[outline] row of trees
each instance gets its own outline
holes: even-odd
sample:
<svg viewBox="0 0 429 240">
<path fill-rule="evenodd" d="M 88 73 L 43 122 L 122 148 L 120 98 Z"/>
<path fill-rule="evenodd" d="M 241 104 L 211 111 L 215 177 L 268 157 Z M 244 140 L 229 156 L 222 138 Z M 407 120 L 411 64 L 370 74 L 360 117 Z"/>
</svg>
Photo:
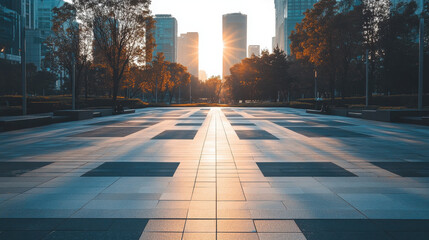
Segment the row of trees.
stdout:
<svg viewBox="0 0 429 240">
<path fill-rule="evenodd" d="M 389 0 L 364 0 L 361 5 L 355 5 L 353 0 L 321 0 L 310 9 L 305 12 L 305 16 L 301 23 L 297 24 L 290 37 L 291 41 L 291 55 L 287 56 L 281 51 L 277 49 L 271 54 L 264 52 L 261 57 L 248 58 L 231 68 L 231 76 L 226 80 L 231 91 L 232 99 L 271 100 L 278 100 L 282 101 L 297 97 L 314 97 L 314 77 L 318 79 L 317 90 L 320 97 L 333 97 L 361 96 L 365 94 L 365 78 L 366 50 L 369 55 L 369 69 L 370 93 L 388 94 L 408 94 L 417 92 L 418 74 L 418 57 L 419 17 L 417 4 L 413 1 L 392 6 Z M 429 2 L 425 1 L 423 13 L 427 25 L 429 25 Z M 425 81 L 429 80 L 429 62 L 425 61 Z M 429 38 L 429 32 L 426 27 L 425 38 L 427 44 Z M 425 57 L 429 56 L 429 48 L 425 47 Z"/>
</svg>

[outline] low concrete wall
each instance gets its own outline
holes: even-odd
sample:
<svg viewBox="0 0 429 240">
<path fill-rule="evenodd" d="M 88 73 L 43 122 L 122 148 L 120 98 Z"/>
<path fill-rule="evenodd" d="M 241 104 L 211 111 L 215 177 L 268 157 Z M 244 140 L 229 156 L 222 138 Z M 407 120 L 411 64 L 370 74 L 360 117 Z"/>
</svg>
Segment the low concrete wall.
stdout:
<svg viewBox="0 0 429 240">
<path fill-rule="evenodd" d="M 407 110 L 363 110 L 362 113 L 362 117 L 363 119 L 380 121 L 387 122 L 401 122 L 401 118 L 404 117 L 413 117 L 424 116 L 429 114 L 429 111 Z"/>
<path fill-rule="evenodd" d="M 93 112 L 99 112 L 103 118 L 105 116 L 109 116 L 113 115 L 113 110 L 110 108 L 106 108 L 102 109 L 93 109 L 92 108 Z"/>
<path fill-rule="evenodd" d="M 347 117 L 348 115 L 348 111 L 350 111 L 346 108 L 331 108 L 333 109 L 329 109 L 329 114 L 334 115 Z"/>
<path fill-rule="evenodd" d="M 36 127 L 41 126 L 48 125 L 52 123 L 52 116 L 33 116 L 28 116 L 7 117 L 0 119 L 0 131 L 7 131 Z"/>
<path fill-rule="evenodd" d="M 89 110 L 60 110 L 62 111 L 58 111 L 54 112 L 54 116 L 65 116 L 70 118 L 70 120 L 76 121 L 81 120 L 92 119 L 93 117 L 93 112 L 95 111 Z"/>
</svg>

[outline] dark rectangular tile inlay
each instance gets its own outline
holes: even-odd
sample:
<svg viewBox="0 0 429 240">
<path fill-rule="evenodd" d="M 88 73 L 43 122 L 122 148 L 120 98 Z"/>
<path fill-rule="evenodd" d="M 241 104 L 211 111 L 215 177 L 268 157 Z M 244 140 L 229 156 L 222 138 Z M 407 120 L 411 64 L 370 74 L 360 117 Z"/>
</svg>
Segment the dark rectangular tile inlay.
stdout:
<svg viewBox="0 0 429 240">
<path fill-rule="evenodd" d="M 279 139 L 270 133 L 264 130 L 236 130 L 236 133 L 240 139 L 247 140 L 277 140 Z"/>
<path fill-rule="evenodd" d="M 295 132 L 308 137 L 352 137 L 350 138 L 359 137 L 371 137 L 368 135 L 359 133 L 342 129 L 338 128 L 330 127 L 286 127 L 289 129 Z"/>
<path fill-rule="evenodd" d="M 408 239 L 419 240 L 428 239 L 429 233 L 429 220 L 396 220 L 386 219 L 388 220 L 368 219 L 297 219 L 295 222 L 305 236 L 307 240 L 341 240 L 345 239 L 350 240 L 358 240 L 362 239 L 371 240 L 391 240 Z"/>
<path fill-rule="evenodd" d="M 258 162 L 257 164 L 261 171 L 265 177 L 355 177 L 356 175 L 344 169 L 333 163 L 329 162 Z"/>
<path fill-rule="evenodd" d="M 402 177 L 429 177 L 429 162 L 372 162 L 372 164 L 376 166 L 398 175 Z"/>
<path fill-rule="evenodd" d="M 81 176 L 84 177 L 150 177 L 154 176 L 159 177 L 172 177 L 180 163 L 176 162 L 107 162 Z"/>
<path fill-rule="evenodd" d="M 0 218 L 0 239 L 32 239 L 36 240 L 41 239 L 47 240 L 56 239 L 68 240 L 77 239 L 106 240 L 107 239 L 138 240 L 139 239 L 147 224 L 150 219 L 110 218 L 72 218 L 68 219 L 60 218 L 53 218 L 49 219 L 39 218 L 20 218 L 16 219 L 12 218 Z"/>
<path fill-rule="evenodd" d="M 73 137 L 124 137 L 137 132 L 146 128 L 147 127 L 104 127 L 90 131 L 77 134 L 70 136 Z"/>
<path fill-rule="evenodd" d="M 153 139 L 162 139 L 166 140 L 173 139 L 194 139 L 195 135 L 197 134 L 198 130 L 167 130 L 152 138 Z"/>
<path fill-rule="evenodd" d="M 53 162 L 0 162 L 0 177 L 16 177 L 36 169 L 43 167 L 52 163 Z"/>
</svg>

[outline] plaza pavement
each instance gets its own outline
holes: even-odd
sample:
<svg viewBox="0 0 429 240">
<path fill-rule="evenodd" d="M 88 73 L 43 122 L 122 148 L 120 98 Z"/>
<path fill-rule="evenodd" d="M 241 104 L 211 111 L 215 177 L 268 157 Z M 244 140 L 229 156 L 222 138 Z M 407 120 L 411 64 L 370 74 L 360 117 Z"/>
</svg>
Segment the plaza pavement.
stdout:
<svg viewBox="0 0 429 240">
<path fill-rule="evenodd" d="M 0 239 L 148 239 L 195 240 L 216 239 L 220 240 L 329 239 L 429 239 L 429 127 L 378 122 L 334 116 L 309 115 L 303 110 L 282 108 L 147 108 L 131 114 L 64 123 L 29 129 L 0 133 Z"/>
</svg>

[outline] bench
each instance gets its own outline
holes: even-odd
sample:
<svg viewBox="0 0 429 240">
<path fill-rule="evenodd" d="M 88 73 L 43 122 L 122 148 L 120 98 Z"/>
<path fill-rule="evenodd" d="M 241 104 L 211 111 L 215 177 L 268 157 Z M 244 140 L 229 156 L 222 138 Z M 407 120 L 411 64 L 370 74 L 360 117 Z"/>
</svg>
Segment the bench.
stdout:
<svg viewBox="0 0 429 240">
<path fill-rule="evenodd" d="M 52 116 L 48 115 L 28 115 L 26 116 L 22 116 L 6 117 L 0 118 L 0 130 L 3 131 L 8 131 L 35 127 L 47 125 L 51 124 L 52 120 Z"/>
<path fill-rule="evenodd" d="M 362 112 L 348 112 L 348 116 L 351 117 L 358 118 L 362 118 Z"/>
</svg>

